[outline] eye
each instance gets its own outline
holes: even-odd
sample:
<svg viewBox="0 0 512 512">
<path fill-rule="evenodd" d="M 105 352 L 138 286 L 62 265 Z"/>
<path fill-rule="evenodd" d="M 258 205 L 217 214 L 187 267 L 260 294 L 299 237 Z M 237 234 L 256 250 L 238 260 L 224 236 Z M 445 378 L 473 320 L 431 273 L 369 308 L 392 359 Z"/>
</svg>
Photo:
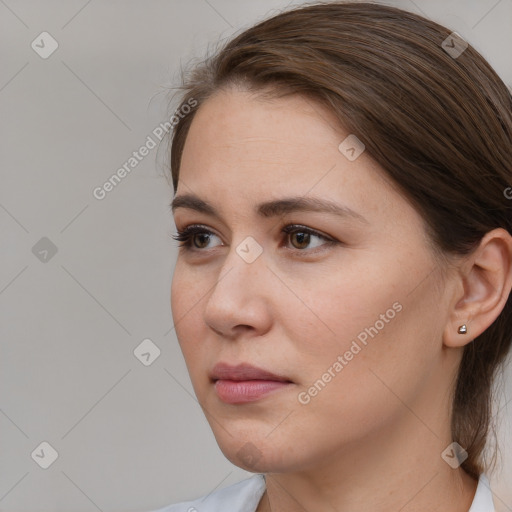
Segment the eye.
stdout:
<svg viewBox="0 0 512 512">
<path fill-rule="evenodd" d="M 200 225 L 193 225 L 185 227 L 183 230 L 177 230 L 177 233 L 170 236 L 175 240 L 180 241 L 179 247 L 183 247 L 187 250 L 193 250 L 197 249 L 200 250 L 204 248 L 203 244 L 207 244 L 211 236 L 216 236 L 215 234 L 205 227 Z M 198 246 L 194 243 L 196 239 L 196 235 L 200 240 Z"/>
<path fill-rule="evenodd" d="M 281 231 L 291 240 L 297 243 L 292 242 L 293 247 L 290 249 L 299 252 L 310 252 L 304 249 L 315 249 L 324 245 L 332 245 L 341 243 L 316 231 L 301 225 L 287 225 Z M 201 251 L 207 247 L 211 237 L 219 237 L 205 226 L 197 225 L 190 225 L 181 230 L 177 230 L 176 234 L 170 235 L 173 239 L 182 242 L 178 245 L 189 251 Z M 311 242 L 314 238 L 324 242 L 310 246 Z"/>
<path fill-rule="evenodd" d="M 290 240 L 296 240 L 298 247 L 293 244 L 295 249 L 301 250 L 306 248 L 311 243 L 312 237 L 328 243 L 324 244 L 318 244 L 314 246 L 308 248 L 314 248 L 319 247 L 322 245 L 331 245 L 337 242 L 336 241 L 321 234 L 316 231 L 301 225 L 291 225 L 285 226 L 282 230 L 282 232 L 290 236 Z"/>
</svg>

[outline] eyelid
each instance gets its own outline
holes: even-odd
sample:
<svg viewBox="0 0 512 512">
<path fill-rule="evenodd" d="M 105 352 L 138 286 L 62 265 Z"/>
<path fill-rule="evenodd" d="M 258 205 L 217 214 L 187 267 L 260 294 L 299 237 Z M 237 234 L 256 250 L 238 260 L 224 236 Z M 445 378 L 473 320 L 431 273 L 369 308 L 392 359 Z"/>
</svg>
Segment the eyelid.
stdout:
<svg viewBox="0 0 512 512">
<path fill-rule="evenodd" d="M 313 228 L 300 224 L 288 224 L 281 229 L 281 232 L 284 232 L 288 234 L 296 231 L 300 231 L 301 229 L 305 232 L 312 234 L 321 238 L 325 240 L 335 241 L 333 238 Z"/>
</svg>

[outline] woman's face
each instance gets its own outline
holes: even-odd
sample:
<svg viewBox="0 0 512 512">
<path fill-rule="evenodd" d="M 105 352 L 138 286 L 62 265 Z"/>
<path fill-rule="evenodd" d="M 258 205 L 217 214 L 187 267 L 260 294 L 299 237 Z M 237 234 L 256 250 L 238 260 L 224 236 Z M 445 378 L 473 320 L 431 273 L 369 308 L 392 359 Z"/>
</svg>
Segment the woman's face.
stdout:
<svg viewBox="0 0 512 512">
<path fill-rule="evenodd" d="M 222 451 L 234 464 L 254 472 L 278 472 L 312 468 L 380 436 L 398 426 L 426 431 L 425 427 L 448 387 L 454 365 L 443 350 L 442 335 L 447 318 L 448 293 L 429 247 L 421 217 L 387 181 L 376 163 L 350 138 L 338 148 L 350 134 L 336 128 L 336 120 L 323 108 L 298 96 L 264 102 L 246 92 L 232 90 L 218 93 L 200 107 L 190 128 L 183 154 L 176 198 L 192 195 L 208 204 L 211 210 L 197 207 L 200 203 L 175 204 L 174 221 L 180 231 L 191 225 L 201 225 L 200 234 L 191 235 L 189 248 L 180 248 L 172 283 L 171 300 L 176 332 L 199 403 L 204 411 Z M 260 375 L 235 371 L 217 375 L 217 384 L 211 376 L 218 362 L 231 366 L 250 365 L 284 378 L 289 382 L 262 381 Z M 340 211 L 305 210 L 303 202 L 311 201 L 335 203 Z"/>
</svg>

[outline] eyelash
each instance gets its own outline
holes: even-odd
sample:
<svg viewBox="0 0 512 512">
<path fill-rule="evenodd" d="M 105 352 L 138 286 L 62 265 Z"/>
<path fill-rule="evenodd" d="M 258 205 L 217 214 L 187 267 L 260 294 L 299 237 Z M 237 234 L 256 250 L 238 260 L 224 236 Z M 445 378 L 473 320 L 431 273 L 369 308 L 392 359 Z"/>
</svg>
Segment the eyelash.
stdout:
<svg viewBox="0 0 512 512">
<path fill-rule="evenodd" d="M 175 240 L 180 242 L 179 247 L 187 251 L 195 251 L 200 252 L 208 250 L 192 247 L 192 237 L 198 234 L 202 234 L 218 236 L 204 226 L 198 225 L 190 225 L 181 230 L 178 229 L 176 234 L 169 235 Z M 319 247 L 313 248 L 312 251 L 321 247 L 335 245 L 341 243 L 316 231 L 301 225 L 292 224 L 284 227 L 281 232 L 287 235 L 299 232 L 315 236 L 325 241 L 326 243 Z M 292 248 L 291 250 L 297 251 L 299 253 L 304 253 L 311 252 L 306 249 L 300 249 Z"/>
</svg>

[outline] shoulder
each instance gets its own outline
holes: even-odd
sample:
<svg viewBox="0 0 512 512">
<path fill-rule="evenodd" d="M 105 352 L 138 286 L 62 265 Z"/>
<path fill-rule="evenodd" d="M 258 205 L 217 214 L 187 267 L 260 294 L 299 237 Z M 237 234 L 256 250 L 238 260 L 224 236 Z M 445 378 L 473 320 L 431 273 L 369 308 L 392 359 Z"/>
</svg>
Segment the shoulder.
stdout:
<svg viewBox="0 0 512 512">
<path fill-rule="evenodd" d="M 257 474 L 251 477 L 193 500 L 170 505 L 150 512 L 224 512 L 228 510 L 231 512 L 255 512 L 258 504 L 265 489 L 265 482 L 263 474 Z"/>
<path fill-rule="evenodd" d="M 495 512 L 493 497 L 488 478 L 487 478 L 486 474 L 482 473 L 479 478 L 478 484 L 473 500 L 472 504 L 468 512 Z"/>
</svg>

